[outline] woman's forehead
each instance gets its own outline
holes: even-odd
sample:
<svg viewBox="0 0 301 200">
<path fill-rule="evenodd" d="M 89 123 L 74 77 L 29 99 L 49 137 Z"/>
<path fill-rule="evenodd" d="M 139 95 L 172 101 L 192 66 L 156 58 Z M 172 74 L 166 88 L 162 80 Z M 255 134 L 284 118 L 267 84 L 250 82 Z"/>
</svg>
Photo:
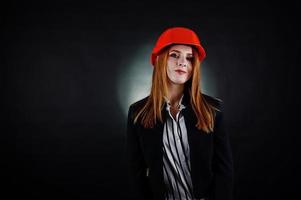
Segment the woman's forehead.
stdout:
<svg viewBox="0 0 301 200">
<path fill-rule="evenodd" d="M 180 44 L 178 45 L 172 45 L 170 49 L 169 48 L 170 53 L 172 51 L 177 51 L 183 53 L 188 53 L 192 54 L 192 47 L 188 45 L 184 45 Z"/>
</svg>

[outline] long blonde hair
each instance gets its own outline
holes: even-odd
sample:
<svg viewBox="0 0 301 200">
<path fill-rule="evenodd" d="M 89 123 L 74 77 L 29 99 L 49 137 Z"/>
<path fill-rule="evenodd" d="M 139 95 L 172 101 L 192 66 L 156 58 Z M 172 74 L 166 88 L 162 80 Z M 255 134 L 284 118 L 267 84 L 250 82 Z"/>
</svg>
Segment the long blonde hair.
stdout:
<svg viewBox="0 0 301 200">
<path fill-rule="evenodd" d="M 163 96 L 167 96 L 168 91 L 167 86 L 168 81 L 167 70 L 167 62 L 169 50 L 171 46 L 166 47 L 159 55 L 154 68 L 152 78 L 152 85 L 150 94 L 147 100 L 145 105 L 138 111 L 134 121 L 135 124 L 138 120 L 146 128 L 152 128 L 156 124 L 156 120 L 159 119 L 163 123 L 162 113 L 161 112 L 164 106 L 165 101 Z M 201 72 L 200 67 L 200 62 L 197 55 L 197 51 L 192 47 L 193 52 L 192 71 L 192 75 L 189 81 L 185 82 L 185 89 L 188 89 L 190 96 L 190 103 L 197 118 L 197 122 L 196 126 L 199 130 L 203 130 L 205 133 L 209 133 L 213 131 L 214 125 L 214 121 L 215 109 L 213 106 L 206 102 L 204 98 L 202 98 L 200 83 L 200 76 Z"/>
</svg>

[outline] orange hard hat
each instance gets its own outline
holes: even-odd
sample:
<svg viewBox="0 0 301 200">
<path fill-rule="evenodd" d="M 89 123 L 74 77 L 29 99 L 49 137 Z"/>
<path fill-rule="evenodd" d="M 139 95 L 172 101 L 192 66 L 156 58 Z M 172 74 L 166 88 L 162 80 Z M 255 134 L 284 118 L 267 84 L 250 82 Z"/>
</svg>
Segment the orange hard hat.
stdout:
<svg viewBox="0 0 301 200">
<path fill-rule="evenodd" d="M 158 39 L 152 51 L 151 58 L 151 62 L 154 67 L 157 55 L 159 54 L 162 49 L 172 44 L 181 44 L 190 45 L 195 46 L 198 52 L 200 62 L 206 57 L 206 53 L 204 49 L 200 43 L 200 41 L 198 37 L 195 32 L 190 29 L 182 27 L 171 27 L 173 28 L 169 28 L 162 33 Z"/>
</svg>

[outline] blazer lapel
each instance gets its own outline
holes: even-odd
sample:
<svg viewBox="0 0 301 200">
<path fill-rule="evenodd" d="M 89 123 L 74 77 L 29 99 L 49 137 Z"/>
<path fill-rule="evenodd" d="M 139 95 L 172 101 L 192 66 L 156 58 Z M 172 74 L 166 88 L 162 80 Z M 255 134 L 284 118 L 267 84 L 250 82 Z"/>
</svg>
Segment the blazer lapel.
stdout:
<svg viewBox="0 0 301 200">
<path fill-rule="evenodd" d="M 197 178 L 200 176 L 200 170 L 202 169 L 200 155 L 202 154 L 202 144 L 201 138 L 202 138 L 201 134 L 205 134 L 196 128 L 197 119 L 192 108 L 190 104 L 189 103 L 183 111 L 183 113 L 187 130 L 187 134 L 190 151 L 191 176 L 193 185 L 193 187 L 194 195 L 198 196 L 200 195 L 199 190 L 195 190 L 195 188 L 200 188 L 201 183 L 201 179 Z"/>
<path fill-rule="evenodd" d="M 164 196 L 164 191 L 166 190 L 164 182 L 163 171 L 163 132 L 164 124 L 159 121 L 158 120 L 153 130 L 153 134 L 152 132 L 153 138 L 152 147 L 151 147 L 154 154 L 153 155 L 153 167 L 152 169 L 154 173 L 155 171 L 156 176 L 153 176 L 155 186 L 156 190 L 157 190 L 155 194 L 161 194 L 158 196 L 154 196 L 154 199 L 161 199 L 163 200 Z M 163 120 L 165 120 L 165 114 L 164 109 L 162 112 Z"/>
</svg>

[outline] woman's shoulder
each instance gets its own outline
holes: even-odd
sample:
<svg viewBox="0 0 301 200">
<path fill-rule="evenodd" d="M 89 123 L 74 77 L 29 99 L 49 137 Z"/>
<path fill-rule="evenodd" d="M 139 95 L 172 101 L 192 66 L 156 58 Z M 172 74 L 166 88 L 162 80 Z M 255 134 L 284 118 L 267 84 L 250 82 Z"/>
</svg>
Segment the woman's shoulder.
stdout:
<svg viewBox="0 0 301 200">
<path fill-rule="evenodd" d="M 130 108 L 134 111 L 140 110 L 146 103 L 148 98 L 150 97 L 148 96 L 145 97 L 135 102 L 130 105 Z"/>
<path fill-rule="evenodd" d="M 218 111 L 221 111 L 222 110 L 222 106 L 223 102 L 220 98 L 214 97 L 207 94 L 201 93 L 204 100 Z"/>
</svg>

